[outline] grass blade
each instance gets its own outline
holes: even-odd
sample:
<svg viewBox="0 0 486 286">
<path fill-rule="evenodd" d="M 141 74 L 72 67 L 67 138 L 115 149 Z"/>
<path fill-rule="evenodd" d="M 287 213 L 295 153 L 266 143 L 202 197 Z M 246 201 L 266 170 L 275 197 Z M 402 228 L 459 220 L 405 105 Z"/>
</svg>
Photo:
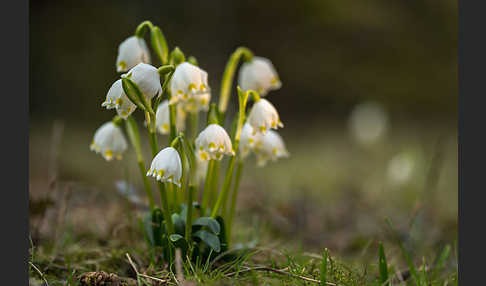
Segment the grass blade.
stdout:
<svg viewBox="0 0 486 286">
<path fill-rule="evenodd" d="M 421 282 L 420 277 L 419 277 L 412 261 L 401 240 L 400 239 L 398 234 L 394 229 L 389 219 L 385 219 L 385 221 L 392 232 L 397 242 L 398 243 L 402 253 L 409 267 L 409 270 L 411 275 L 415 281 L 416 286 L 422 286 Z"/>
<path fill-rule="evenodd" d="M 434 267 L 434 271 L 432 275 L 432 281 L 435 280 L 448 257 L 449 257 L 450 253 L 450 249 L 451 249 L 450 245 L 446 245 L 438 258 L 435 263 Z"/>
<path fill-rule="evenodd" d="M 388 269 L 387 262 L 384 250 L 383 245 L 380 241 L 379 243 L 379 261 L 380 281 L 380 285 L 387 286 L 389 286 L 388 277 Z"/>
<path fill-rule="evenodd" d="M 326 285 L 327 277 L 327 262 L 328 252 L 327 248 L 325 248 L 322 255 L 322 259 L 320 275 L 320 285 L 322 286 Z"/>
</svg>

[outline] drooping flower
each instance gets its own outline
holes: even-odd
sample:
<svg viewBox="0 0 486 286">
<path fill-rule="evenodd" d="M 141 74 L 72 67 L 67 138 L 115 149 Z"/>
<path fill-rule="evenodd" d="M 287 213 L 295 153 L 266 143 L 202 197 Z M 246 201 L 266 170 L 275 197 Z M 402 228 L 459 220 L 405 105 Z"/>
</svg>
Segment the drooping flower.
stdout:
<svg viewBox="0 0 486 286">
<path fill-rule="evenodd" d="M 187 62 L 184 62 L 176 67 L 170 83 L 171 95 L 171 104 L 181 101 L 184 109 L 189 112 L 196 112 L 202 109 L 207 110 L 209 105 L 210 97 L 210 89 L 208 85 L 208 73 L 198 67 Z"/>
<path fill-rule="evenodd" d="M 261 133 L 256 133 L 256 135 L 253 131 L 253 127 L 247 122 L 243 125 L 240 137 L 239 147 L 239 151 L 243 159 L 247 157 L 249 155 L 250 151 L 253 151 L 257 146 L 261 144 L 261 141 L 262 137 Z"/>
<path fill-rule="evenodd" d="M 233 156 L 235 154 L 233 150 L 231 141 L 227 133 L 224 128 L 217 124 L 210 124 L 199 134 L 195 141 L 197 154 L 202 160 L 221 160 L 224 155 L 229 155 Z"/>
<path fill-rule="evenodd" d="M 251 61 L 243 63 L 240 69 L 238 83 L 240 87 L 243 91 L 252 90 L 257 91 L 261 96 L 265 96 L 268 91 L 279 89 L 281 85 L 278 75 L 273 65 L 270 60 L 262 57 L 254 57 Z"/>
<path fill-rule="evenodd" d="M 147 64 L 143 63 L 139 63 L 125 74 L 123 74 L 121 78 L 126 77 L 132 80 L 137 85 L 144 96 L 149 101 L 154 97 L 162 93 L 162 88 L 160 82 L 160 76 L 158 70 L 154 66 Z"/>
<path fill-rule="evenodd" d="M 281 137 L 277 132 L 272 130 L 268 130 L 261 138 L 261 144 L 256 148 L 255 152 L 257 156 L 257 165 L 262 166 L 266 165 L 267 161 L 270 160 L 275 161 L 279 158 L 289 157 L 289 154 Z"/>
<path fill-rule="evenodd" d="M 159 133 L 164 134 L 168 134 L 170 130 L 170 119 L 169 104 L 168 100 L 163 100 L 159 105 L 156 111 L 156 126 Z M 185 129 L 185 122 L 186 114 L 179 105 L 177 105 L 176 120 L 176 126 L 177 130 L 182 131 Z"/>
<path fill-rule="evenodd" d="M 148 48 L 144 39 L 135 36 L 131 36 L 122 42 L 119 46 L 118 50 L 118 54 L 116 62 L 117 72 L 125 72 L 132 68 L 140 63 L 150 63 L 150 53 Z"/>
<path fill-rule="evenodd" d="M 255 102 L 252 108 L 248 117 L 248 121 L 250 125 L 254 128 L 253 132 L 254 134 L 258 132 L 265 134 L 267 130 L 271 128 L 276 129 L 279 127 L 283 127 L 283 123 L 280 121 L 278 113 L 274 106 L 267 100 L 262 98 Z"/>
<path fill-rule="evenodd" d="M 111 86 L 106 96 L 105 101 L 101 105 L 102 107 L 106 107 L 107 109 L 111 109 L 115 108 L 119 116 L 125 119 L 136 109 L 136 104 L 132 103 L 123 90 L 122 83 L 121 79 L 119 79 Z"/>
<path fill-rule="evenodd" d="M 90 146 L 90 150 L 100 154 L 108 161 L 110 161 L 114 158 L 119 160 L 122 158 L 122 154 L 127 148 L 127 143 L 125 138 L 120 128 L 111 121 L 105 123 L 100 127 L 96 131 L 92 142 Z"/>
<path fill-rule="evenodd" d="M 151 176 L 162 182 L 167 182 L 172 183 L 180 187 L 181 186 L 182 166 L 180 155 L 176 149 L 172 147 L 167 147 L 162 150 L 153 158 L 150 169 L 147 173 L 147 176 Z"/>
</svg>

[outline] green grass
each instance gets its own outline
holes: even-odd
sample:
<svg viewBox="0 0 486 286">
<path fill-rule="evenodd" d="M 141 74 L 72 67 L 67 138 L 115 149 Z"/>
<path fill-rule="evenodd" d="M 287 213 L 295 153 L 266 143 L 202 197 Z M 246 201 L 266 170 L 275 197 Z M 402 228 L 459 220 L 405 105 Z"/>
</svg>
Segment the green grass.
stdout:
<svg viewBox="0 0 486 286">
<path fill-rule="evenodd" d="M 404 130 L 397 127 L 385 142 L 371 148 L 364 149 L 351 143 L 345 130 L 327 128 L 324 133 L 315 129 L 301 130 L 300 134 L 283 134 L 292 157 L 269 165 L 263 169 L 253 168 L 254 160 L 248 161 L 243 175 L 232 241 L 248 250 L 233 261 L 188 263 L 184 258 L 181 264 L 184 280 L 200 285 L 317 285 L 319 280 L 340 285 L 457 285 L 457 147 L 453 130 L 433 127 L 408 126 Z M 168 285 L 176 285 L 177 274 L 161 262 L 157 251 L 148 249 L 138 223 L 143 210 L 116 192 L 114 181 L 123 179 L 139 188 L 141 184 L 136 168 L 131 165 L 135 157 L 129 151 L 120 163 L 110 165 L 88 150 L 93 130 L 79 129 L 72 125 L 65 129 L 59 149 L 58 178 L 55 184 L 49 184 L 46 163 L 50 161 L 49 153 L 51 125 L 33 124 L 30 136 L 30 219 L 31 241 L 29 271 L 32 285 L 42 285 L 44 279 L 51 285 L 80 285 L 79 276 L 94 271 L 102 271 L 115 274 L 126 283 L 138 282 L 157 286 L 151 277 L 170 281 Z M 405 150 L 416 157 L 416 164 L 412 179 L 401 185 L 392 185 L 386 178 L 387 164 L 392 156 Z M 440 134 L 449 134 L 447 142 L 438 150 L 436 142 Z M 435 166 L 434 159 L 442 156 L 441 166 Z M 128 252 L 140 276 L 128 261 Z M 327 247 L 327 259 L 322 256 Z M 148 142 L 142 142 L 148 151 Z"/>
</svg>

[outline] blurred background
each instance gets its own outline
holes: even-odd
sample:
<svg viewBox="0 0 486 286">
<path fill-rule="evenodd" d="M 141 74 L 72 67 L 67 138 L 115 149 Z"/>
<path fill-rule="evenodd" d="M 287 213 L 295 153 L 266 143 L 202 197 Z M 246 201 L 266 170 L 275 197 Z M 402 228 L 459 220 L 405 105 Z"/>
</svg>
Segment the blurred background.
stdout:
<svg viewBox="0 0 486 286">
<path fill-rule="evenodd" d="M 63 212 L 62 224 L 78 239 L 88 237 L 83 234 L 96 233 L 95 241 L 107 239 L 120 229 L 122 211 L 117 209 L 125 200 L 117 191 L 115 181 L 124 179 L 141 188 L 132 150 L 119 162 L 108 163 L 89 149 L 94 131 L 115 114 L 100 107 L 110 86 L 119 76 L 115 68 L 118 45 L 133 33 L 140 22 L 148 19 L 162 28 L 171 49 L 178 45 L 186 55 L 194 55 L 202 68 L 207 71 L 215 103 L 218 97 L 221 76 L 229 55 L 239 46 L 247 46 L 257 55 L 271 59 L 283 83 L 281 90 L 269 92 L 268 97 L 276 107 L 285 126 L 280 132 L 292 156 L 258 169 L 253 158 L 245 165 L 238 216 L 240 241 L 257 240 L 262 243 L 280 241 L 286 244 L 305 245 L 304 249 L 320 249 L 328 247 L 351 255 L 362 250 L 369 243 L 385 236 L 383 219 L 388 217 L 413 240 L 421 241 L 422 247 L 455 241 L 457 233 L 457 0 L 390 0 L 212 1 L 42 1 L 30 1 L 30 136 L 29 165 L 31 208 L 31 229 L 37 240 L 54 235 L 51 228 L 61 223 L 59 215 L 49 215 L 42 203 L 56 206 L 54 213 Z M 152 52 L 153 65 L 159 65 Z"/>
</svg>

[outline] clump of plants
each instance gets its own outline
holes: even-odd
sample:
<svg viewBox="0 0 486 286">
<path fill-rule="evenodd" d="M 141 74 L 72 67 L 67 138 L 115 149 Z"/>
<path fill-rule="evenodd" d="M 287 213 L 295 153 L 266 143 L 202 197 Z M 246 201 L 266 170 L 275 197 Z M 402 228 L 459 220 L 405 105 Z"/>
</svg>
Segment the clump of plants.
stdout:
<svg viewBox="0 0 486 286">
<path fill-rule="evenodd" d="M 284 142 L 275 130 L 283 126 L 276 108 L 265 96 L 271 91 L 281 88 L 280 78 L 270 60 L 256 56 L 246 47 L 238 47 L 228 60 L 222 76 L 218 102 L 214 102 L 213 92 L 208 83 L 208 75 L 193 56 L 186 57 L 178 46 L 170 50 L 162 30 L 146 20 L 136 28 L 135 34 L 121 43 L 118 49 L 116 68 L 122 74 L 110 87 L 101 106 L 117 111 L 112 120 L 103 124 L 95 133 L 90 148 L 108 161 L 120 160 L 128 148 L 127 136 L 135 153 L 150 211 L 140 219 L 140 225 L 150 249 L 167 263 L 172 264 L 177 249 L 181 249 L 182 255 L 194 262 L 209 261 L 231 247 L 231 234 L 244 162 L 248 155 L 255 154 L 258 166 L 263 166 L 269 161 L 288 156 Z M 151 159 L 144 158 L 139 127 L 133 115 L 136 111 L 144 113 L 143 129 L 147 132 L 151 149 Z M 238 104 L 237 112 L 233 118 L 227 118 L 227 109 L 231 101 Z M 239 71 L 236 92 L 232 91 L 233 81 L 239 66 Z M 151 64 L 153 53 L 160 63 L 159 68 Z M 157 134 L 168 135 L 168 141 L 161 143 Z M 160 193 L 160 202 L 154 201 L 154 188 Z M 147 32 L 150 37 L 149 46 L 145 40 Z M 226 259 L 236 259 L 233 255 Z"/>
</svg>

